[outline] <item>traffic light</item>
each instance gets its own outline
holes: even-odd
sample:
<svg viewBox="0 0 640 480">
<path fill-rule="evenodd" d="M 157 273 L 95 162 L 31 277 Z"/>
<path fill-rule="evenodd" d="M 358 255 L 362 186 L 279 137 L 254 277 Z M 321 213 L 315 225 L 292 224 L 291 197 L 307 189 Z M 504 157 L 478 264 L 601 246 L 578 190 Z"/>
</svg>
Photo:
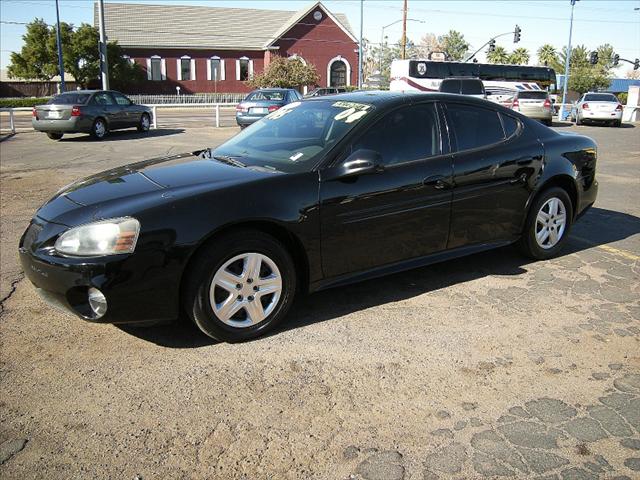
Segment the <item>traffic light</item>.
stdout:
<svg viewBox="0 0 640 480">
<path fill-rule="evenodd" d="M 598 52 L 596 51 L 592 51 L 590 54 L 590 56 L 589 61 L 591 65 L 593 65 L 597 64 L 599 59 L 598 56 Z"/>
<path fill-rule="evenodd" d="M 615 54 L 613 57 L 613 66 L 617 66 L 619 64 L 620 56 L 619 54 Z"/>
<path fill-rule="evenodd" d="M 636 58 L 634 62 L 634 68 L 632 69 L 636 70 L 640 69 L 640 59 Z"/>
<path fill-rule="evenodd" d="M 515 26 L 514 35 L 514 43 L 518 43 L 520 41 L 521 37 L 521 28 L 517 25 Z"/>
<path fill-rule="evenodd" d="M 496 43 L 495 39 L 491 39 L 489 43 L 488 52 L 493 52 L 495 51 Z"/>
</svg>

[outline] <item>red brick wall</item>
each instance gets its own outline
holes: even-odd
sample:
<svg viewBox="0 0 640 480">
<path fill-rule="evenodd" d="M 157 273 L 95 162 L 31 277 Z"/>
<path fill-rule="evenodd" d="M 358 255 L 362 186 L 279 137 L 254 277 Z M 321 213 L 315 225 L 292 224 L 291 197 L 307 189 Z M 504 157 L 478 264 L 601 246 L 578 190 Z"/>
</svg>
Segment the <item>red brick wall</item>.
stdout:
<svg viewBox="0 0 640 480">
<path fill-rule="evenodd" d="M 241 81 L 236 80 L 236 60 L 244 56 L 253 60 L 255 74 L 262 72 L 272 55 L 290 56 L 296 54 L 315 66 L 320 76 L 320 86 L 326 86 L 328 82 L 327 75 L 327 65 L 334 57 L 341 56 L 348 61 L 350 68 L 350 85 L 357 85 L 357 45 L 322 11 L 323 17 L 319 22 L 314 19 L 313 12 L 303 19 L 282 36 L 275 44 L 280 49 L 272 51 L 246 51 L 173 49 L 138 49 L 124 48 L 125 53 L 135 60 L 146 71 L 147 59 L 155 55 L 165 59 L 167 79 L 163 81 L 144 81 L 138 86 L 125 89 L 125 93 L 176 94 L 176 86 L 180 86 L 182 94 L 214 92 L 215 86 L 213 81 L 207 80 L 207 60 L 216 55 L 225 61 L 225 80 L 217 83 L 217 91 L 234 93 L 249 92 L 250 88 Z M 177 60 L 185 55 L 195 59 L 196 80 L 177 81 Z"/>
</svg>

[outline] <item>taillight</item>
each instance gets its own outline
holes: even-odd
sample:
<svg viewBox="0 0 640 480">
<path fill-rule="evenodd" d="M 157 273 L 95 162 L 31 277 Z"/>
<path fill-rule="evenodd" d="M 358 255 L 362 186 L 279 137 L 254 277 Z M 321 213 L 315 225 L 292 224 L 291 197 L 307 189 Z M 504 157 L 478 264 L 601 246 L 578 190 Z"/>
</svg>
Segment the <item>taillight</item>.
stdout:
<svg viewBox="0 0 640 480">
<path fill-rule="evenodd" d="M 281 107 L 278 105 L 273 105 L 268 107 L 268 112 L 270 113 L 275 111 L 279 109 Z"/>
<path fill-rule="evenodd" d="M 80 116 L 81 114 L 81 110 L 79 106 L 73 106 L 71 112 L 71 116 Z"/>
<path fill-rule="evenodd" d="M 584 103 L 582 106 L 582 109 L 588 110 L 589 108 L 589 107 L 588 103 Z"/>
<path fill-rule="evenodd" d="M 246 112 L 248 111 L 248 108 L 241 104 L 238 104 L 236 107 L 236 111 L 245 113 Z"/>
<path fill-rule="evenodd" d="M 548 97 L 547 99 L 546 97 L 543 108 L 545 108 L 550 109 L 551 107 L 551 103 Z"/>
<path fill-rule="evenodd" d="M 623 110 L 623 106 L 622 104 L 618 104 L 615 110 L 617 111 L 621 111 Z"/>
<path fill-rule="evenodd" d="M 519 102 L 517 98 L 513 100 L 511 107 L 513 109 L 519 108 Z"/>
<path fill-rule="evenodd" d="M 37 112 L 36 107 L 33 107 L 32 110 L 32 116 L 36 118 L 37 118 Z"/>
</svg>

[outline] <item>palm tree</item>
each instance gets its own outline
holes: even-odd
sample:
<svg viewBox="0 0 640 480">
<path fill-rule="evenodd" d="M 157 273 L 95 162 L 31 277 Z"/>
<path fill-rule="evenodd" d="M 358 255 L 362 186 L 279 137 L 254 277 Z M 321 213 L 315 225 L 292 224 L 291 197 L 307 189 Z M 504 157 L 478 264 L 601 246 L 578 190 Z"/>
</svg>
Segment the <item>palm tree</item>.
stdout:
<svg viewBox="0 0 640 480">
<path fill-rule="evenodd" d="M 530 54 L 526 48 L 521 47 L 516 49 L 510 54 L 508 59 L 509 63 L 519 65 L 524 65 L 528 64 L 530 58 Z"/>
<path fill-rule="evenodd" d="M 553 45 L 549 44 L 544 44 L 537 50 L 538 62 L 544 65 L 553 67 L 553 66 L 558 64 L 558 53 Z"/>
<path fill-rule="evenodd" d="M 489 52 L 486 57 L 489 63 L 498 64 L 506 64 L 509 59 L 509 55 L 505 48 L 501 46 L 496 46 L 494 50 Z"/>
</svg>

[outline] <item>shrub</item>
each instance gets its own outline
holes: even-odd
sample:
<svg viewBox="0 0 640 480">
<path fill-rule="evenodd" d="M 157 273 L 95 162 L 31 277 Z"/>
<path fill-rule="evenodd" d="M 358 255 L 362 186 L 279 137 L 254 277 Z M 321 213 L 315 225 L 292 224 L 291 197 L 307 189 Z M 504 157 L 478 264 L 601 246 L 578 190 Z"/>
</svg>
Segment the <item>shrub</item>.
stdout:
<svg viewBox="0 0 640 480">
<path fill-rule="evenodd" d="M 0 98 L 0 108 L 11 108 L 28 107 L 32 107 L 36 105 L 41 105 L 46 103 L 51 97 L 31 97 L 29 98 Z"/>
</svg>

